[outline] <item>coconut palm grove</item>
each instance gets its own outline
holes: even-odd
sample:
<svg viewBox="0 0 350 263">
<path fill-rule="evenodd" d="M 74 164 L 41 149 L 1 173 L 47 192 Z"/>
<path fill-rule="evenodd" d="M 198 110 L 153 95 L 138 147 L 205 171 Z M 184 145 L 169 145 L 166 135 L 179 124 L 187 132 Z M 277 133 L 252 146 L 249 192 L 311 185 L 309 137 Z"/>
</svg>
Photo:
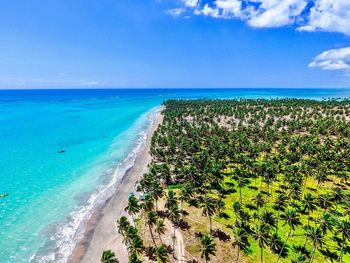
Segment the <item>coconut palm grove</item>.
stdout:
<svg viewBox="0 0 350 263">
<path fill-rule="evenodd" d="M 140 181 L 139 190 L 146 195 L 140 199 L 131 194 L 126 210 L 130 216 L 117 219 L 116 227 L 123 236 L 129 255 L 129 262 L 181 262 L 179 255 L 187 262 L 342 262 L 350 262 L 350 194 L 349 190 L 350 162 L 350 100 L 269 99 L 201 100 L 168 100 L 164 102 L 163 114 L 164 118 L 152 137 L 151 146 L 152 162 Z M 118 256 L 111 251 L 104 251 L 101 262 L 118 262 Z M 178 234 L 182 236 L 185 255 L 181 255 L 175 243 Z"/>
</svg>

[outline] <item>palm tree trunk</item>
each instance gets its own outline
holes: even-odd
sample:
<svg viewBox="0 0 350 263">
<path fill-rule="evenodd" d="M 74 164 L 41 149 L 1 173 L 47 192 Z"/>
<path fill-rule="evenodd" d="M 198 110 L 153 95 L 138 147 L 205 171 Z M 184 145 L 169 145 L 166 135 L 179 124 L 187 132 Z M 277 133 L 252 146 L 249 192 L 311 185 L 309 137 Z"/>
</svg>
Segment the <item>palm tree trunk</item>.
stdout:
<svg viewBox="0 0 350 263">
<path fill-rule="evenodd" d="M 306 245 L 308 238 L 308 234 L 306 231 L 306 236 L 304 244 L 304 247 L 305 249 Z M 308 216 L 308 221 L 307 226 L 309 229 L 310 215 L 308 215 Z"/>
<path fill-rule="evenodd" d="M 290 236 L 291 232 L 292 229 L 290 228 L 287 238 L 281 249 L 277 259 L 276 263 L 278 263 L 281 256 L 284 248 L 285 247 L 285 243 L 286 245 Z"/>
<path fill-rule="evenodd" d="M 265 206 L 265 210 L 266 210 L 266 206 L 269 201 L 270 187 L 269 183 L 268 185 L 267 183 L 267 192 L 268 194 L 266 196 Z"/>
<path fill-rule="evenodd" d="M 151 234 L 152 240 L 154 244 L 155 248 L 156 246 L 155 239 L 154 238 L 152 229 L 150 225 L 149 224 L 149 229 Z"/>
<path fill-rule="evenodd" d="M 183 202 L 184 201 L 180 200 L 180 210 L 181 212 L 180 214 L 182 217 L 183 213 L 182 215 L 183 207 Z"/>
<path fill-rule="evenodd" d="M 210 235 L 212 232 L 212 220 L 211 216 L 209 216 L 210 228 Z"/>
<path fill-rule="evenodd" d="M 176 259 L 175 256 L 175 248 L 174 250 L 175 244 L 175 233 L 176 229 L 174 224 L 173 231 L 173 258 Z"/>
<path fill-rule="evenodd" d="M 239 262 L 240 250 L 238 247 L 237 253 L 237 257 L 236 262 L 238 263 Z"/>
<path fill-rule="evenodd" d="M 136 227 L 135 222 L 134 215 L 132 213 L 131 215 L 134 226 L 135 227 Z"/>
<path fill-rule="evenodd" d="M 162 244 L 164 244 L 162 240 L 160 232 L 159 234 L 158 232 L 159 238 Z"/>
<path fill-rule="evenodd" d="M 338 258 L 340 263 L 342 263 L 342 258 L 343 250 L 345 243 L 345 241 L 343 241 L 342 246 L 340 252 L 339 258 Z"/>
<path fill-rule="evenodd" d="M 305 181 L 303 185 L 302 195 L 304 195 L 305 190 L 306 186 L 306 179 L 305 177 Z"/>
<path fill-rule="evenodd" d="M 240 204 L 242 204 L 242 190 L 240 186 L 239 190 L 240 196 Z"/>
<path fill-rule="evenodd" d="M 263 261 L 263 248 L 261 247 L 260 261 L 260 263 L 264 262 Z"/>
<path fill-rule="evenodd" d="M 310 263 L 314 262 L 313 261 L 316 248 L 316 246 L 314 246 L 312 251 L 312 255 L 310 261 Z"/>
</svg>

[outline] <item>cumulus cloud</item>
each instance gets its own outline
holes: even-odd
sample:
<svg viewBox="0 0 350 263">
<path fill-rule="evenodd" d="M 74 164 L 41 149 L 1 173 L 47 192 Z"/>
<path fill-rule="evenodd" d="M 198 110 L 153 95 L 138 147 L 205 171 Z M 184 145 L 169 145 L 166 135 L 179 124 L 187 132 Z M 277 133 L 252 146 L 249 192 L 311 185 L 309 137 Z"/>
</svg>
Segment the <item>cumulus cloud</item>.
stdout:
<svg viewBox="0 0 350 263">
<path fill-rule="evenodd" d="M 278 27 L 290 25 L 295 25 L 298 30 L 303 31 L 324 31 L 337 32 L 350 35 L 350 0 L 200 0 L 178 0 L 181 6 L 181 14 L 186 11 L 194 14 L 217 18 L 228 19 L 239 19 L 245 21 L 248 25 L 259 28 L 266 27 Z M 168 13 L 173 15 L 173 12 Z"/>
<path fill-rule="evenodd" d="M 249 9 L 248 18 L 248 24 L 254 27 L 278 27 L 288 25 L 294 23 L 301 14 L 305 8 L 307 4 L 305 0 L 270 0 L 266 1 L 262 1 L 258 8 Z"/>
<path fill-rule="evenodd" d="M 237 19 L 246 22 L 249 26 L 257 28 L 278 27 L 292 25 L 299 31 L 315 32 L 316 31 L 335 32 L 344 34 L 350 36 L 350 0 L 176 0 L 180 3 L 180 7 L 168 10 L 167 13 L 175 17 L 179 16 L 185 13 L 188 15 L 190 13 L 218 19 Z M 320 68 L 324 70 L 340 70 L 350 74 L 350 46 L 345 48 L 333 49 L 326 51 L 316 56 L 308 66 L 314 68 Z"/>
<path fill-rule="evenodd" d="M 299 27 L 299 30 L 308 31 L 322 31 L 339 32 L 350 36 L 350 0 L 314 0 L 314 6 L 310 10 L 308 20 L 306 25 Z"/>
<path fill-rule="evenodd" d="M 348 72 L 350 72 L 350 47 L 345 47 L 347 48 L 333 49 L 329 50 L 322 53 L 315 57 L 314 61 L 312 61 L 309 65 L 309 67 L 316 68 L 320 68 L 326 70 L 340 70 Z"/>
</svg>

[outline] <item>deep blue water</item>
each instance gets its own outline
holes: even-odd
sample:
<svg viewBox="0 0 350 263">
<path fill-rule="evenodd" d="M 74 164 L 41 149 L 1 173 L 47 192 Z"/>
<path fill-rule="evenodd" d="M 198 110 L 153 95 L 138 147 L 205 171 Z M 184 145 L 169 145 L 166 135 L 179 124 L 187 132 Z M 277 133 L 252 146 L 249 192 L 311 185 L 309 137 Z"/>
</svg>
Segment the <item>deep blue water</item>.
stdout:
<svg viewBox="0 0 350 263">
<path fill-rule="evenodd" d="M 8 197 L 0 200 L 0 262 L 64 262 L 73 248 L 79 233 L 81 224 L 89 215 L 95 205 L 105 200 L 111 193 L 118 179 L 132 163 L 138 149 L 145 139 L 145 134 L 151 122 L 154 111 L 166 98 L 227 98 L 250 97 L 278 98 L 285 97 L 313 98 L 317 99 L 350 97 L 350 89 L 208 89 L 204 90 L 194 89 L 150 89 L 117 90 L 0 90 L 0 193 L 9 193 Z M 65 149 L 65 153 L 57 153 L 61 149 Z"/>
</svg>

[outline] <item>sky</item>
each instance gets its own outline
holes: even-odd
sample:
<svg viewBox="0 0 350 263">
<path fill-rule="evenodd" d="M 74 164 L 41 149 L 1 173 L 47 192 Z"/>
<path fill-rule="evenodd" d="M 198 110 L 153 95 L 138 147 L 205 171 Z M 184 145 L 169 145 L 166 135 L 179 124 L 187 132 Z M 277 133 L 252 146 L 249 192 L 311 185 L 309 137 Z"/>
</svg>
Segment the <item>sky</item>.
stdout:
<svg viewBox="0 0 350 263">
<path fill-rule="evenodd" d="M 0 89 L 51 88 L 299 88 L 314 87 L 341 88 L 350 87 L 350 0 L 126 0 L 2 0 L 0 4 Z"/>
</svg>

